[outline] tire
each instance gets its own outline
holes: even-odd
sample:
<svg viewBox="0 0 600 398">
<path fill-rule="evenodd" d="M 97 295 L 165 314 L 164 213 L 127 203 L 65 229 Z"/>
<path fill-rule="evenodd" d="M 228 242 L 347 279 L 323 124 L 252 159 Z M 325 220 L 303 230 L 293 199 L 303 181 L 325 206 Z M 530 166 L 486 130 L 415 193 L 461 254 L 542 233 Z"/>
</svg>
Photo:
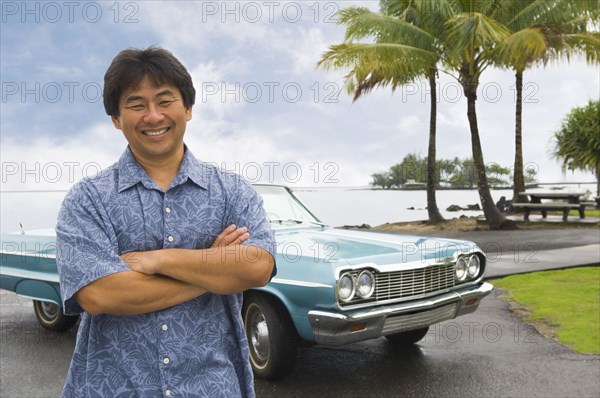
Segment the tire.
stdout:
<svg viewBox="0 0 600 398">
<path fill-rule="evenodd" d="M 419 329 L 398 333 L 385 336 L 388 340 L 391 345 L 398 347 L 407 347 L 413 345 L 425 337 L 430 327 L 427 327 Z"/>
<path fill-rule="evenodd" d="M 35 315 L 42 327 L 46 328 L 46 329 L 58 332 L 64 332 L 70 330 L 77 322 L 80 316 L 72 316 L 64 315 L 62 308 L 58 305 L 53 303 L 35 300 L 33 302 Z"/>
<path fill-rule="evenodd" d="M 287 311 L 283 305 L 276 299 L 260 293 L 249 292 L 244 296 L 243 314 L 244 326 L 249 345 L 250 355 L 250 360 L 255 376 L 262 379 L 271 380 L 277 380 L 285 377 L 292 373 L 295 367 L 297 352 L 298 336 Z"/>
</svg>

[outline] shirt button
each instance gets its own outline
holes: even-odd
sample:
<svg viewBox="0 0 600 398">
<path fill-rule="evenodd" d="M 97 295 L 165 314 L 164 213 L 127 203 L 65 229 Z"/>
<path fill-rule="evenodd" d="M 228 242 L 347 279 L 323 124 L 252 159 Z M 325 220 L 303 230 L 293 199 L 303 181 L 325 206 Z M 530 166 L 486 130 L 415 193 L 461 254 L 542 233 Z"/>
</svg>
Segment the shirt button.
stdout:
<svg viewBox="0 0 600 398">
<path fill-rule="evenodd" d="M 163 360 L 163 363 L 166 365 L 170 363 L 170 359 L 167 357 L 166 356 Z"/>
<path fill-rule="evenodd" d="M 165 396 L 170 396 L 171 395 L 171 391 L 167 389 L 166 391 L 165 389 Z"/>
<path fill-rule="evenodd" d="M 167 239 L 169 242 L 173 242 L 174 240 L 173 236 L 168 236 Z"/>
<path fill-rule="evenodd" d="M 168 325 L 164 324 L 165 325 L 161 325 L 163 326 L 161 327 L 163 331 L 167 331 L 168 329 Z"/>
<path fill-rule="evenodd" d="M 165 210 L 166 213 L 170 213 L 171 211 L 172 210 L 168 207 L 166 207 Z"/>
</svg>

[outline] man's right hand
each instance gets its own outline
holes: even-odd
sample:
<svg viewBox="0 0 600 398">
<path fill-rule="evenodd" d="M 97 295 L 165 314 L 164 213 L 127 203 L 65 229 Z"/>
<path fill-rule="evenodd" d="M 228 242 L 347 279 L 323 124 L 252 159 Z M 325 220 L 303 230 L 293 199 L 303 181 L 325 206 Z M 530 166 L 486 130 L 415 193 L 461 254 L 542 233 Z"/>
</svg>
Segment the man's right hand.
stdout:
<svg viewBox="0 0 600 398">
<path fill-rule="evenodd" d="M 249 239 L 249 234 L 246 227 L 242 227 L 238 228 L 235 224 L 231 224 L 220 233 L 215 239 L 211 247 L 226 246 L 234 244 L 241 244 Z"/>
</svg>

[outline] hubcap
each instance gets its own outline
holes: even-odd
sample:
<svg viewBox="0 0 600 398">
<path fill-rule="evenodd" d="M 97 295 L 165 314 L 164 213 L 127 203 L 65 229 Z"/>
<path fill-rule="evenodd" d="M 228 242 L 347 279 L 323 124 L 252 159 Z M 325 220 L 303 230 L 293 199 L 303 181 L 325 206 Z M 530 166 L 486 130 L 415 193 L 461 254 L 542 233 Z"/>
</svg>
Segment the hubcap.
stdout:
<svg viewBox="0 0 600 398">
<path fill-rule="evenodd" d="M 57 304 L 46 302 L 42 302 L 42 310 L 46 316 L 46 317 L 51 318 L 55 318 L 57 315 L 59 308 Z"/>
<path fill-rule="evenodd" d="M 267 363 L 269 355 L 269 332 L 267 322 L 261 311 L 257 308 L 253 308 L 252 315 L 249 319 L 250 321 L 248 325 L 249 333 L 249 340 L 252 348 L 253 354 L 256 364 L 262 366 Z"/>
</svg>

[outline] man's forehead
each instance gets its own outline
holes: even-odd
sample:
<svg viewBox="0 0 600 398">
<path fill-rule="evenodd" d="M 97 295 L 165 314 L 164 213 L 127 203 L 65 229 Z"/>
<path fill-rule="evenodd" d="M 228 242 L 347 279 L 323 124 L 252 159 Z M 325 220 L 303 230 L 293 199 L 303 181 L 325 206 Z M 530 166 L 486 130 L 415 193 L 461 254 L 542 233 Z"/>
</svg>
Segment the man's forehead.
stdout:
<svg viewBox="0 0 600 398">
<path fill-rule="evenodd" d="M 153 97 L 164 96 L 175 96 L 180 95 L 179 89 L 169 83 L 163 82 L 162 83 L 154 82 L 147 77 L 145 77 L 135 84 L 133 84 L 124 90 L 121 97 L 121 101 L 127 102 L 133 99 L 145 98 L 147 96 Z M 150 91 L 145 93 L 142 96 L 142 91 Z"/>
</svg>

